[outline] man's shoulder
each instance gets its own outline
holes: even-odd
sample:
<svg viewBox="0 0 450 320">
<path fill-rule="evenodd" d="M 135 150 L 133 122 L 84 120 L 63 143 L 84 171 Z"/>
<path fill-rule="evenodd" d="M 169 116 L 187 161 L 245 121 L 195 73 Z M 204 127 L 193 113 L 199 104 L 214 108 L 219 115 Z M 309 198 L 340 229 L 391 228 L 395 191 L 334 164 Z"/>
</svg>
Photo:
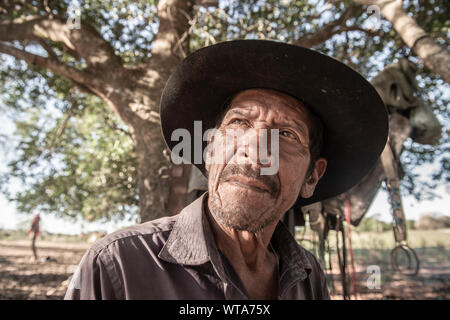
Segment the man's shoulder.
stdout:
<svg viewBox="0 0 450 320">
<path fill-rule="evenodd" d="M 112 233 L 94 243 L 86 252 L 80 262 L 77 270 L 66 294 L 66 299 L 124 299 L 125 295 L 124 290 L 126 282 L 135 284 L 143 280 L 138 276 L 148 272 L 157 272 L 160 265 L 157 257 L 167 240 L 178 217 L 172 216 L 158 219 L 126 228 Z M 128 273 L 124 279 L 123 272 Z"/>
<path fill-rule="evenodd" d="M 94 243 L 89 250 L 97 254 L 99 254 L 107 248 L 114 245 L 119 247 L 128 246 L 136 242 L 143 242 L 155 244 L 159 247 L 163 245 L 167 239 L 179 215 L 164 217 L 122 229 L 111 233 Z"/>
</svg>

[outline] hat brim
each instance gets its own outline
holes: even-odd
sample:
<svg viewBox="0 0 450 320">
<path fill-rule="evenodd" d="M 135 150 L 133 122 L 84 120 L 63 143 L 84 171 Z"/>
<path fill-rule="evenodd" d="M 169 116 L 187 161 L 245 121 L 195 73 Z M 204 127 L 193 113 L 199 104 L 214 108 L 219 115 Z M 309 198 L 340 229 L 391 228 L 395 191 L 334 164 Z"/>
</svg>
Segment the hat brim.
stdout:
<svg viewBox="0 0 450 320">
<path fill-rule="evenodd" d="M 235 40 L 221 43 L 200 49 L 187 57 L 177 66 L 167 82 L 161 98 L 160 113 L 163 136 L 170 150 L 180 141 L 171 141 L 172 131 L 181 128 L 187 129 L 194 136 L 194 121 L 202 121 L 202 131 L 213 128 L 218 115 L 222 113 L 225 102 L 233 95 L 240 91 L 252 88 L 266 88 L 280 91 L 306 102 L 313 113 L 321 119 L 324 125 L 324 146 L 322 155 L 328 162 L 326 172 L 317 185 L 312 198 L 299 198 L 296 205 L 306 205 L 338 195 L 348 190 L 364 178 L 377 161 L 386 143 L 388 131 L 388 117 L 384 103 L 372 85 L 359 73 L 342 63 L 330 57 L 310 49 L 278 42 L 261 40 Z M 203 160 L 201 164 L 195 164 L 201 171 L 205 172 Z M 192 144 L 192 156 L 194 153 L 194 145 Z M 207 142 L 203 142 L 203 151 Z"/>
</svg>

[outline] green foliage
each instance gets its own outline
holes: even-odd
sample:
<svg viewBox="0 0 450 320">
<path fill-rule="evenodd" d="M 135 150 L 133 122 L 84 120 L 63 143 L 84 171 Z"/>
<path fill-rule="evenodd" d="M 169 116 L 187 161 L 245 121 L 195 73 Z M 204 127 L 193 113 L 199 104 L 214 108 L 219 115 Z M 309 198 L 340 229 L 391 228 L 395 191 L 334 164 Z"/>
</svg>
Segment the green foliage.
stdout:
<svg viewBox="0 0 450 320">
<path fill-rule="evenodd" d="M 106 1 L 102 0 L 87 0 L 81 2 L 81 20 L 86 22 L 97 29 L 102 35 L 113 47 L 117 55 L 121 57 L 124 64 L 136 64 L 141 62 L 150 56 L 151 45 L 157 31 L 157 19 L 156 0 L 139 1 L 135 0 L 120 1 L 110 0 Z"/>
<path fill-rule="evenodd" d="M 36 210 L 50 212 L 60 216 L 76 217 L 80 213 L 84 219 L 90 221 L 102 218 L 122 218 L 125 214 L 135 212 L 138 205 L 136 160 L 133 149 L 133 142 L 126 129 L 100 98 L 74 93 L 69 109 L 62 113 L 38 109 L 32 109 L 27 113 L 28 117 L 16 121 L 16 135 L 19 139 L 16 148 L 16 158 L 9 163 L 9 172 L 1 176 L 3 191 L 12 200 L 17 202 L 19 212 L 29 212 Z M 21 185 L 18 192 L 12 192 L 8 187 L 11 183 Z"/>
<path fill-rule="evenodd" d="M 414 230 L 418 229 L 416 227 L 416 221 L 414 220 L 407 220 L 406 224 L 407 226 L 407 230 Z"/>
<path fill-rule="evenodd" d="M 392 231 L 393 227 L 392 223 L 389 223 L 379 220 L 375 217 L 365 217 L 361 222 L 356 229 L 360 232 L 379 232 Z M 416 228 L 416 221 L 414 220 L 407 220 L 406 222 L 407 230 L 415 230 Z"/>
<path fill-rule="evenodd" d="M 375 217 L 365 217 L 367 218 L 363 219 L 357 229 L 358 231 L 365 232 L 382 232 L 392 230 L 392 224 L 377 220 Z"/>
</svg>

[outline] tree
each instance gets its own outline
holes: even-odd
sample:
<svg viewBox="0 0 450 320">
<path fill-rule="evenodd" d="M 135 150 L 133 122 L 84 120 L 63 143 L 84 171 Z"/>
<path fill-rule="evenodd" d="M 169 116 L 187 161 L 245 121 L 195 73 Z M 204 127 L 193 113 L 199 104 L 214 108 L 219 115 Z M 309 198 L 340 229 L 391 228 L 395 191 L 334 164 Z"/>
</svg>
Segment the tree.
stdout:
<svg viewBox="0 0 450 320">
<path fill-rule="evenodd" d="M 449 228 L 450 226 L 450 217 L 441 214 L 435 213 L 429 213 L 421 215 L 417 222 L 417 228 L 421 230 L 433 230 L 438 229 Z"/>
<path fill-rule="evenodd" d="M 10 199 L 18 201 L 20 210 L 29 211 L 37 207 L 64 215 L 75 215 L 82 211 L 84 218 L 92 220 L 107 216 L 122 217 L 123 212 L 134 212 L 138 203 L 142 222 L 165 215 L 168 190 L 167 170 L 170 166 L 160 132 L 158 108 L 161 92 L 174 66 L 191 51 L 216 42 L 239 38 L 280 40 L 310 47 L 335 57 L 356 69 L 369 78 L 396 59 L 406 56 L 418 64 L 423 58 L 428 69 L 422 69 L 422 89 L 432 93 L 425 100 L 433 100 L 438 112 L 445 115 L 449 103 L 443 98 L 444 84 L 434 72 L 447 81 L 446 75 L 440 71 L 449 54 L 444 50 L 437 62 L 428 62 L 430 57 L 418 51 L 426 37 L 421 37 L 412 48 L 393 19 L 382 20 L 379 29 L 371 28 L 366 5 L 361 5 L 358 1 L 290 0 L 197 1 L 175 0 L 145 1 L 106 1 L 92 0 L 80 1 L 80 25 L 72 26 L 74 1 L 35 0 L 31 1 L 2 1 L 0 7 L 0 50 L 2 59 L 0 93 L 6 110 L 17 123 L 18 151 L 3 178 L 3 186 Z M 404 12 L 413 13 L 415 21 L 434 43 L 445 47 L 448 25 L 445 1 L 416 1 L 405 1 Z M 426 148 L 411 144 L 406 169 L 407 177 L 412 177 L 410 169 L 418 164 L 441 157 L 443 169 L 449 166 L 440 148 Z M 17 178 L 24 186 L 24 191 L 11 190 L 5 182 Z M 442 169 L 436 175 L 444 181 L 448 171 Z M 409 190 L 413 193 L 417 182 L 410 178 Z"/>
</svg>

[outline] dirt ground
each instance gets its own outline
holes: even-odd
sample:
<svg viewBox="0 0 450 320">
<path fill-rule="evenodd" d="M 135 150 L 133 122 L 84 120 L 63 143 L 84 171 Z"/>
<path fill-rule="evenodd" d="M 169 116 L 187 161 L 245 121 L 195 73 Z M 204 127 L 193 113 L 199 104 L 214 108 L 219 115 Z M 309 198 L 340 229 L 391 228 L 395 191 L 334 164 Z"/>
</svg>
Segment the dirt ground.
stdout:
<svg viewBox="0 0 450 320">
<path fill-rule="evenodd" d="M 82 257 L 89 244 L 56 244 L 47 242 L 37 241 L 38 254 L 39 258 L 38 261 L 33 261 L 29 241 L 22 240 L 18 241 L 12 241 L 0 240 L 0 299 L 62 299 L 67 288 L 68 283 L 67 279 L 71 276 Z"/>
<path fill-rule="evenodd" d="M 374 274 L 369 265 L 365 265 L 361 263 L 357 263 L 355 267 L 356 271 L 356 282 L 357 298 L 367 300 L 377 300 L 381 299 L 394 300 L 446 300 L 450 299 L 450 264 L 437 263 L 424 259 L 420 260 L 421 266 L 417 275 L 409 275 L 393 271 L 387 262 L 381 261 L 376 265 L 380 269 L 379 284 L 378 289 L 375 285 L 374 278 Z M 343 299 L 342 294 L 342 279 L 338 269 L 333 269 L 333 272 L 328 272 L 333 280 L 333 285 L 330 286 L 331 279 L 329 282 L 329 286 L 333 299 Z M 350 271 L 347 275 L 348 291 L 351 295 L 351 300 L 355 299 L 353 289 Z M 352 270 L 349 266 L 348 271 Z"/>
<path fill-rule="evenodd" d="M 89 245 L 84 243 L 76 244 L 69 244 L 38 241 L 37 243 L 40 260 L 36 262 L 32 261 L 29 241 L 23 240 L 0 240 L 0 299 L 62 299 L 67 288 L 69 278 L 74 271 L 83 254 Z M 416 249 L 416 251 L 421 261 L 421 268 L 418 276 L 408 276 L 392 272 L 388 265 L 389 251 L 380 249 L 371 252 L 362 250 L 355 252 L 358 299 L 450 299 L 450 262 L 448 249 L 441 247 Z M 327 270 L 330 275 L 330 289 L 333 299 L 342 299 L 340 273 L 335 269 L 331 272 Z M 368 281 L 372 273 L 367 273 L 369 264 L 379 266 L 379 288 L 368 289 Z M 369 283 L 376 286 L 376 282 Z"/>
</svg>

